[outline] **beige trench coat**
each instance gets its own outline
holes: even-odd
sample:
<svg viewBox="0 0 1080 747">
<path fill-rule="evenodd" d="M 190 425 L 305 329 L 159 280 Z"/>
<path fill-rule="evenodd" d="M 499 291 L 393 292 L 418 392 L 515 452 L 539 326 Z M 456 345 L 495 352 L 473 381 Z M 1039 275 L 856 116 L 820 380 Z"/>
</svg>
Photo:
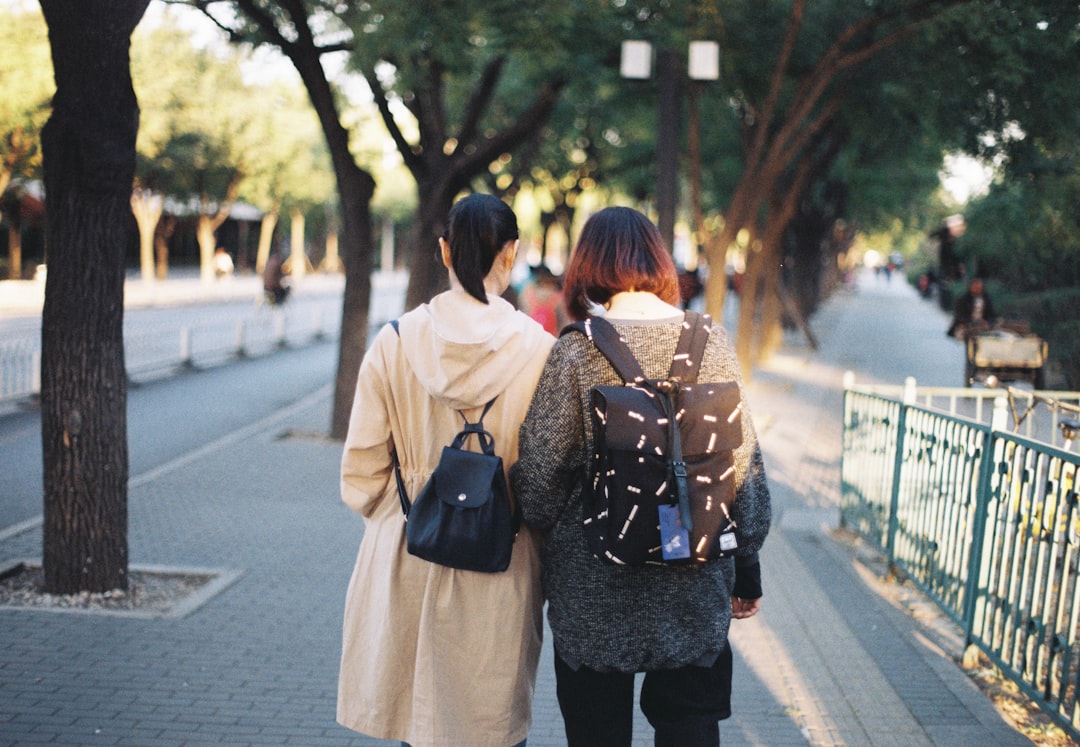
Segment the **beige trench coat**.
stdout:
<svg viewBox="0 0 1080 747">
<path fill-rule="evenodd" d="M 487 400 L 499 396 L 484 420 L 507 470 L 517 457 L 518 432 L 553 340 L 540 326 L 498 297 L 485 306 L 461 291 L 448 291 L 399 319 L 400 337 L 388 326 L 381 330 L 363 361 L 342 461 L 343 501 L 365 518 L 365 527 L 346 600 L 337 717 L 342 726 L 379 738 L 406 741 L 414 747 L 509 747 L 526 738 L 531 721 L 531 703 L 542 634 L 542 604 L 537 543 L 524 526 L 516 540 L 509 570 L 498 574 L 461 571 L 426 562 L 408 554 L 389 448 L 395 440 L 409 497 L 417 495 L 446 446 L 463 426 L 459 408 L 474 422 Z"/>
</svg>

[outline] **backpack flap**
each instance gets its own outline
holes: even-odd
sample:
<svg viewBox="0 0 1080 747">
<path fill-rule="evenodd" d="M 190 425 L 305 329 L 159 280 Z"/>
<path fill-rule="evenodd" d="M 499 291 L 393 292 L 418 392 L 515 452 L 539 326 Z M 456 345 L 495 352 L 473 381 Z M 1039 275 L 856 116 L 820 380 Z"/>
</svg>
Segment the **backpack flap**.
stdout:
<svg viewBox="0 0 1080 747">
<path fill-rule="evenodd" d="M 643 563 L 695 563 L 717 558 L 738 548 L 737 527 L 732 517 L 736 491 L 733 452 L 743 442 L 740 389 L 736 382 L 697 382 L 697 375 L 709 334 L 708 318 L 688 314 L 668 379 L 651 381 L 631 372 L 622 360 L 630 353 L 605 322 L 576 329 L 590 337 L 627 384 L 620 386 L 597 385 L 590 389 L 590 409 L 595 451 L 589 465 L 590 478 L 583 495 L 583 522 L 586 539 L 594 556 L 606 563 L 635 565 Z"/>
<path fill-rule="evenodd" d="M 590 393 L 590 405 L 598 424 L 602 424 L 607 448 L 639 452 L 663 458 L 669 456 L 669 440 L 668 419 L 662 397 L 649 386 L 594 386 Z M 738 384 L 734 382 L 681 385 L 676 396 L 676 417 L 684 460 L 692 460 L 696 457 L 735 449 L 742 444 L 741 399 Z"/>
<path fill-rule="evenodd" d="M 734 382 L 683 384 L 679 389 L 676 401 L 676 412 L 684 457 L 688 459 L 703 455 L 735 449 L 741 445 L 743 439 L 741 417 L 741 398 L 738 384 Z"/>
<path fill-rule="evenodd" d="M 432 477 L 439 500 L 449 506 L 460 508 L 474 508 L 484 505 L 492 496 L 492 487 L 497 473 L 504 468 L 501 457 L 463 450 L 445 445 L 438 466 Z"/>
<path fill-rule="evenodd" d="M 667 417 L 661 398 L 647 387 L 631 386 L 594 386 L 590 392 L 591 410 L 603 425 L 607 448 L 623 451 L 639 452 L 661 458 L 666 456 L 668 449 Z"/>
</svg>

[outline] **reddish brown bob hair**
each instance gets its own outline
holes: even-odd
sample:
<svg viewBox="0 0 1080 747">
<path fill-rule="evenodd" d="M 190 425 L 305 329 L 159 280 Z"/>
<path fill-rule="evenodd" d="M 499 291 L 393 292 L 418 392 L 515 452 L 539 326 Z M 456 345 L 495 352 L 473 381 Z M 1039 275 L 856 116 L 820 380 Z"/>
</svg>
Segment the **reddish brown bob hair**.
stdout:
<svg viewBox="0 0 1080 747">
<path fill-rule="evenodd" d="M 589 303 L 604 305 L 617 293 L 631 290 L 651 292 L 667 303 L 678 306 L 680 298 L 676 268 L 656 226 L 639 211 L 625 207 L 608 207 L 591 216 L 584 226 L 564 277 L 564 297 L 568 313 L 574 320 L 583 320 L 589 316 Z"/>
</svg>

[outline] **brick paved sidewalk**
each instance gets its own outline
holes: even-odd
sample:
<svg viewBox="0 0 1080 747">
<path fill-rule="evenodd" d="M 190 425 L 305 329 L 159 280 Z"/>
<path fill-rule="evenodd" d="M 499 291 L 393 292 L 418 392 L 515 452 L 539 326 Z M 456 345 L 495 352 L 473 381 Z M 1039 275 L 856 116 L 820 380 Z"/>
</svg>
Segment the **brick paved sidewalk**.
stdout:
<svg viewBox="0 0 1080 747">
<path fill-rule="evenodd" d="M 352 734 L 333 723 L 343 595 L 363 526 L 338 500 L 339 444 L 302 434 L 319 433 L 328 421 L 329 394 L 327 390 L 274 416 L 226 449 L 205 449 L 182 469 L 161 468 L 130 490 L 130 543 L 133 564 L 230 569 L 241 574 L 233 584 L 186 617 L 157 619 L 0 609 L 0 744 L 253 745 L 386 745 Z M 853 546 L 835 535 L 839 485 L 841 375 L 850 367 L 861 379 L 900 383 L 907 374 L 933 385 L 959 382 L 963 354 L 945 336 L 942 313 L 907 290 L 866 285 L 832 299 L 813 320 L 822 348 L 813 354 L 796 339 L 756 375 L 747 392 L 761 436 L 776 507 L 776 523 L 763 552 L 765 599 L 761 615 L 734 624 L 732 638 L 736 654 L 734 717 L 721 726 L 725 746 L 1021 745 L 1030 743 L 1006 725 L 952 661 L 956 639 L 948 624 L 918 619 L 905 610 L 895 588 L 880 581 Z M 565 745 L 555 699 L 549 640 L 544 647 L 529 744 L 538 747 Z M 0 562 L 40 555 L 40 530 L 32 529 L 0 541 Z M 651 731 L 639 716 L 634 745 L 651 745 Z"/>
</svg>

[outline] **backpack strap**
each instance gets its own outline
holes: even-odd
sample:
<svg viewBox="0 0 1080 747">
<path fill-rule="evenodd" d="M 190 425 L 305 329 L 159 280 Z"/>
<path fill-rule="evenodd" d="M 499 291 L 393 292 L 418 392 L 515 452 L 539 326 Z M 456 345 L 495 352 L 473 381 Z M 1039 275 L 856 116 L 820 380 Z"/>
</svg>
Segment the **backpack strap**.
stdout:
<svg viewBox="0 0 1080 747">
<path fill-rule="evenodd" d="M 453 448 L 462 449 L 469 435 L 476 434 L 484 454 L 490 456 L 494 455 L 494 440 L 490 433 L 484 429 L 483 420 L 497 398 L 498 394 L 486 403 L 481 414 L 476 422 L 471 423 L 462 411 L 458 411 L 465 423 L 464 429 L 457 435 L 451 445 Z M 395 445 L 391 451 L 398 494 L 403 513 L 407 520 L 411 507 L 411 502 L 408 496 L 401 473 L 400 463 Z M 400 337 L 398 320 L 394 318 L 389 323 Z"/>
<path fill-rule="evenodd" d="M 612 324 L 602 317 L 590 317 L 584 321 L 568 325 L 562 330 L 561 335 L 574 331 L 584 334 L 606 358 L 625 383 L 643 382 L 646 377 L 639 363 Z M 711 317 L 686 309 L 680 335 L 669 371 L 668 378 L 686 383 L 695 383 L 712 327 Z"/>
<path fill-rule="evenodd" d="M 643 382 L 646 377 L 638 361 L 612 324 L 602 317 L 590 317 L 585 320 L 569 325 L 563 329 L 562 334 L 566 334 L 571 331 L 577 331 L 585 335 L 608 361 L 625 383 Z"/>
<path fill-rule="evenodd" d="M 394 473 L 400 502 L 403 513 L 407 520 L 411 507 L 411 502 L 408 497 L 401 473 L 401 469 L 396 447 L 394 445 L 391 449 L 391 454 L 394 466 Z M 400 333 L 398 319 L 393 319 L 389 323 L 400 338 Z"/>
<path fill-rule="evenodd" d="M 712 319 L 707 315 L 686 309 L 683 322 L 683 326 L 668 375 L 669 379 L 691 384 L 696 382 L 705 350 L 712 328 Z"/>
<path fill-rule="evenodd" d="M 494 456 L 494 440 L 491 434 L 484 429 L 483 419 L 496 400 L 498 395 L 485 404 L 481 414 L 476 422 L 469 422 L 463 411 L 458 411 L 465 423 L 463 430 L 456 436 L 451 445 L 453 448 L 462 449 L 470 435 L 476 434 L 483 453 L 489 456 Z"/>
</svg>

